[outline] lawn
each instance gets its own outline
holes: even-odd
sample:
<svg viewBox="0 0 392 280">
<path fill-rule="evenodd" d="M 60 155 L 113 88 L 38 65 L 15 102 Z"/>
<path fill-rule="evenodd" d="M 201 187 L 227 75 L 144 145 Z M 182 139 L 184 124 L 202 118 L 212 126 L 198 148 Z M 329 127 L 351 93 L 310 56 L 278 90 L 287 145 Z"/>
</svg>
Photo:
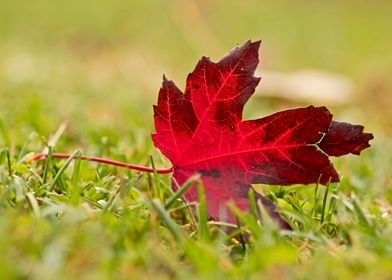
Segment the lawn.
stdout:
<svg viewBox="0 0 392 280">
<path fill-rule="evenodd" d="M 392 279 L 392 180 L 390 164 L 392 160 L 392 83 L 390 77 L 392 69 L 392 39 L 390 35 L 392 4 L 387 1 L 330 1 L 326 3 L 311 1 L 202 1 L 67 1 L 63 3 L 46 0 L 28 1 L 0 1 L 0 279 L 261 279 Z M 376 137 L 360 157 L 354 155 L 333 160 L 342 182 L 328 185 L 254 186 L 278 205 L 281 212 L 293 227 L 292 231 L 281 230 L 267 217 L 261 224 L 250 214 L 238 213 L 242 227 L 236 231 L 249 236 L 249 242 L 242 242 L 223 230 L 225 225 L 208 219 L 204 200 L 193 208 L 170 189 L 170 176 L 148 173 L 79 160 L 78 153 L 147 166 L 170 167 L 169 161 L 153 146 L 150 135 L 154 131 L 153 110 L 164 73 L 182 89 L 187 76 L 202 55 L 207 55 L 216 61 L 237 44 L 247 41 L 262 39 L 260 72 L 273 70 L 283 73 L 311 69 L 339 74 L 354 84 L 349 100 L 341 104 L 325 103 L 337 119 L 364 125 Z M 307 100 L 278 98 L 259 95 L 249 100 L 245 110 L 245 118 L 260 117 L 280 109 L 311 105 Z M 51 159 L 35 162 L 28 160 L 33 154 L 48 150 L 77 154 L 73 160 Z M 263 80 L 257 90 L 262 92 Z"/>
</svg>

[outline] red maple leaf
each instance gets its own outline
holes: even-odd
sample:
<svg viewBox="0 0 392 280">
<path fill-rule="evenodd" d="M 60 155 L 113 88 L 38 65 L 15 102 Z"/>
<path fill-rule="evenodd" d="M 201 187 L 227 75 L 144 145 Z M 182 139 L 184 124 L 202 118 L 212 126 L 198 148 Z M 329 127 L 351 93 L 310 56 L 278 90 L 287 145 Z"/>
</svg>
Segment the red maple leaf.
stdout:
<svg viewBox="0 0 392 280">
<path fill-rule="evenodd" d="M 253 184 L 265 184 L 282 185 L 339 182 L 339 176 L 327 156 L 340 156 L 350 153 L 357 154 L 371 145 L 367 142 L 373 138 L 372 134 L 364 133 L 362 126 L 332 121 L 332 116 L 326 107 L 316 107 L 312 106 L 278 112 L 269 116 L 254 120 L 242 120 L 243 107 L 253 93 L 260 80 L 253 76 L 259 62 L 258 53 L 260 42 L 248 42 L 234 49 L 217 63 L 212 62 L 208 57 L 202 57 L 193 72 L 188 75 L 184 94 L 179 90 L 173 82 L 163 78 L 163 83 L 159 93 L 158 103 L 154 108 L 154 114 L 156 133 L 152 135 L 154 144 L 173 164 L 173 187 L 183 184 L 188 178 L 196 173 L 200 174 L 205 190 L 209 216 L 218 220 L 229 201 L 233 201 L 241 210 L 249 209 L 248 192 Z M 257 199 L 261 199 L 269 213 L 278 221 L 283 228 L 289 228 L 288 224 L 281 218 L 273 203 L 261 195 L 256 193 Z M 198 201 L 197 188 L 191 188 L 184 196 L 189 201 Z M 235 217 L 228 210 L 226 214 L 228 222 L 235 222 Z"/>
</svg>

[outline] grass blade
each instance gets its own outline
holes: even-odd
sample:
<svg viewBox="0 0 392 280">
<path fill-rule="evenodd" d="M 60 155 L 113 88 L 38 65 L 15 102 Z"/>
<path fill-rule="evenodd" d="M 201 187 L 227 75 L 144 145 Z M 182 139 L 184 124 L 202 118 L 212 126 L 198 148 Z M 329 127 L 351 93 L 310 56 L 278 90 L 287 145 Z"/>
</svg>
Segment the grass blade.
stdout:
<svg viewBox="0 0 392 280">
<path fill-rule="evenodd" d="M 43 183 L 45 184 L 47 181 L 49 170 L 52 165 L 52 160 L 53 160 L 52 156 L 53 152 L 53 148 L 52 146 L 48 146 L 48 155 L 45 163 L 43 177 Z"/>
<path fill-rule="evenodd" d="M 164 194 L 161 182 L 156 168 L 155 163 L 152 156 L 150 154 L 150 160 L 151 166 L 153 170 L 153 174 L 154 180 L 155 183 L 153 188 L 154 192 L 154 196 L 158 196 L 163 203 L 164 199 Z"/>
<path fill-rule="evenodd" d="M 322 206 L 322 210 L 320 223 L 323 224 L 325 216 L 326 211 L 326 207 L 327 201 L 329 190 L 330 184 L 327 184 L 326 189 L 324 193 L 323 203 Z"/>
<path fill-rule="evenodd" d="M 174 202 L 178 199 L 200 178 L 200 175 L 194 175 L 187 180 L 173 195 L 166 200 L 165 207 L 167 209 L 171 207 Z"/>
<path fill-rule="evenodd" d="M 80 154 L 79 150 L 77 150 L 73 152 L 63 165 L 56 174 L 55 178 L 54 178 L 52 183 L 49 188 L 49 191 L 52 191 L 57 182 L 60 178 L 61 176 L 72 161 L 74 158 Z"/>
<path fill-rule="evenodd" d="M 21 163 L 25 160 L 25 156 L 24 156 L 27 149 L 27 148 L 33 139 L 33 138 L 37 136 L 37 133 L 34 132 L 30 134 L 28 138 L 23 145 L 21 150 L 17 159 L 17 163 Z"/>
<path fill-rule="evenodd" d="M 168 228 L 176 240 L 179 241 L 183 240 L 183 238 L 182 234 L 179 230 L 177 225 L 170 216 L 169 214 L 158 199 L 152 199 L 151 203 L 153 207 L 158 213 L 160 217 L 166 224 Z"/>
<path fill-rule="evenodd" d="M 248 193 L 249 198 L 250 208 L 252 214 L 255 219 L 258 220 L 258 215 L 256 201 L 254 193 L 254 190 L 251 188 Z"/>
<path fill-rule="evenodd" d="M 364 225 L 368 228 L 371 228 L 371 224 L 370 222 L 361 208 L 358 204 L 358 202 L 354 199 L 353 198 L 352 204 L 354 208 L 354 210 L 358 217 L 359 222 Z"/>
<path fill-rule="evenodd" d="M 10 178 L 12 178 L 13 173 L 12 168 L 11 162 L 9 149 L 7 149 L 6 152 L 7 160 L 8 170 Z"/>
<path fill-rule="evenodd" d="M 199 201 L 197 209 L 198 209 L 199 230 L 200 238 L 203 240 L 209 240 L 208 227 L 208 218 L 207 209 L 206 198 L 204 188 L 203 186 L 200 182 L 198 185 L 198 191 Z"/>
</svg>

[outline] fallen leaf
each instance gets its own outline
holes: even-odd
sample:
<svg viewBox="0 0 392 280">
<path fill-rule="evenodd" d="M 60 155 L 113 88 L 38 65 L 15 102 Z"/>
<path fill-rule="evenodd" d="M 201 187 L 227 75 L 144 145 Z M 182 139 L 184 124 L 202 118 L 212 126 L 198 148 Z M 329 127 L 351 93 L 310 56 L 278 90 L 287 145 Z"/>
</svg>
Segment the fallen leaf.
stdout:
<svg viewBox="0 0 392 280">
<path fill-rule="evenodd" d="M 164 77 L 157 104 L 154 108 L 154 116 L 156 133 L 152 135 L 154 144 L 173 164 L 173 189 L 184 183 L 188 178 L 196 173 L 200 174 L 205 190 L 209 216 L 218 220 L 225 217 L 226 221 L 235 223 L 235 217 L 227 208 L 228 202 L 233 201 L 239 209 L 246 211 L 249 209 L 248 193 L 253 184 L 265 184 L 282 185 L 339 182 L 339 177 L 328 156 L 339 156 L 350 153 L 359 154 L 364 148 L 369 147 L 368 141 L 373 138 L 372 134 L 362 132 L 364 127 L 333 121 L 331 114 L 326 107 L 316 107 L 312 106 L 278 112 L 269 116 L 254 120 L 242 120 L 243 107 L 253 93 L 260 80 L 253 75 L 259 62 L 258 53 L 260 42 L 248 42 L 236 48 L 216 63 L 203 56 L 193 71 L 188 76 L 184 93 L 179 90 L 174 83 Z M 256 198 L 261 200 L 272 217 L 276 219 L 282 228 L 290 228 L 286 221 L 281 217 L 273 203 L 260 194 L 256 193 Z M 191 188 L 184 196 L 189 201 L 198 201 L 197 188 Z"/>
</svg>

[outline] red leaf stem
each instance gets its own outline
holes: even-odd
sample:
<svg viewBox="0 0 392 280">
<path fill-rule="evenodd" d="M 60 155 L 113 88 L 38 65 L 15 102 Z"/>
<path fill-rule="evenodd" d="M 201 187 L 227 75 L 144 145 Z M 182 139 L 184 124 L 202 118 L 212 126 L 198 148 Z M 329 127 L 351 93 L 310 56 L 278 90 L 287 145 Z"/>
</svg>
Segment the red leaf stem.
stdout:
<svg viewBox="0 0 392 280">
<path fill-rule="evenodd" d="M 151 173 L 155 171 L 153 169 L 148 167 L 131 164 L 126 163 L 112 160 L 98 157 L 93 157 L 81 155 L 80 159 L 88 161 L 97 162 L 126 168 L 145 172 L 149 172 Z M 33 156 L 33 157 L 28 160 L 32 161 L 38 161 L 40 160 L 48 157 L 48 153 L 38 153 Z M 172 172 L 173 168 L 171 167 L 169 168 L 156 169 L 157 174 L 167 174 Z M 69 158 L 71 154 L 61 153 L 53 153 L 52 156 L 54 158 Z"/>
</svg>

